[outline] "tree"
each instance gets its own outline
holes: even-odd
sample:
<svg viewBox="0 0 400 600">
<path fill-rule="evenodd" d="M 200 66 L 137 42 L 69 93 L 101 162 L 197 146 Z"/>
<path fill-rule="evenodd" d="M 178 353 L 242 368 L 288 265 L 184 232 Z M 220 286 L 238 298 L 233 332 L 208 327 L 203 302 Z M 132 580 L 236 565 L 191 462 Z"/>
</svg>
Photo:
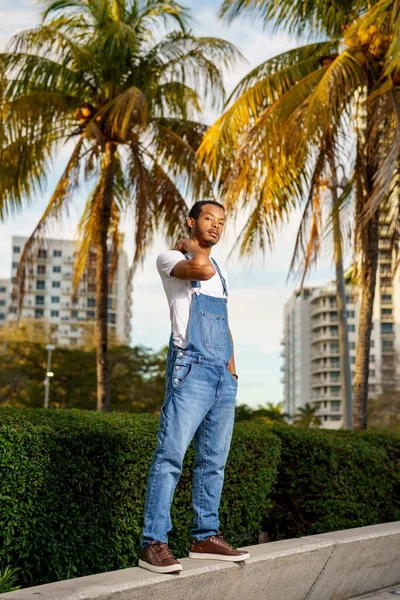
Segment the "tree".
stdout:
<svg viewBox="0 0 400 600">
<path fill-rule="evenodd" d="M 257 67 L 240 82 L 232 96 L 233 103 L 209 130 L 199 150 L 200 156 L 224 191 L 228 212 L 245 208 L 249 216 L 240 238 L 242 255 L 248 255 L 257 245 L 263 251 L 272 243 L 276 226 L 289 217 L 293 210 L 302 207 L 303 214 L 295 251 L 295 259 L 300 249 L 304 267 L 308 268 L 317 256 L 321 234 L 327 227 L 324 211 L 321 181 L 332 173 L 332 157 L 338 157 L 343 148 L 339 141 L 351 138 L 351 129 L 355 129 L 350 158 L 349 182 L 337 202 L 338 206 L 348 206 L 350 199 L 354 205 L 355 260 L 359 267 L 358 282 L 361 293 L 361 313 L 356 355 L 354 386 L 354 426 L 365 429 L 367 423 L 368 373 L 372 312 L 377 270 L 379 207 L 397 188 L 392 184 L 397 176 L 400 135 L 400 113 L 398 103 L 400 4 L 381 0 L 370 6 L 363 2 L 350 2 L 345 7 L 332 2 L 243 1 L 225 0 L 221 12 L 231 18 L 246 10 L 253 11 L 267 20 L 272 18 L 276 25 L 300 32 L 310 27 L 330 37 L 327 41 L 304 46 L 275 57 Z"/>
<path fill-rule="evenodd" d="M 221 67 L 232 64 L 240 56 L 233 46 L 220 39 L 195 36 L 186 29 L 189 13 L 176 1 L 136 0 L 53 0 L 48 4 L 39 28 L 22 32 L 12 39 L 8 52 L 0 56 L 0 71 L 8 79 L 2 97 L 2 138 L 0 144 L 0 218 L 12 210 L 18 209 L 37 192 L 41 192 L 50 172 L 51 162 L 64 143 L 70 152 L 66 167 L 52 194 L 47 207 L 22 253 L 15 284 L 21 301 L 27 265 L 52 220 L 62 218 L 74 194 L 85 181 L 92 186 L 79 226 L 80 245 L 75 265 L 75 290 L 90 256 L 95 258 L 96 280 L 97 408 L 106 411 L 110 405 L 110 389 L 108 355 L 107 310 L 108 290 L 117 266 L 121 222 L 128 208 L 133 207 L 135 218 L 135 242 L 134 265 L 141 261 L 155 231 L 162 228 L 170 241 L 185 230 L 186 205 L 184 196 L 190 192 L 195 199 L 212 195 L 211 186 L 194 153 L 206 128 L 194 118 L 200 114 L 200 93 L 216 107 L 223 96 Z M 179 28 L 154 41 L 154 32 L 171 23 Z"/>
<path fill-rule="evenodd" d="M 289 415 L 281 411 L 284 404 L 280 403 L 276 405 L 270 402 L 268 402 L 265 407 L 259 405 L 257 409 L 253 411 L 253 418 L 261 419 L 269 423 L 286 423 L 286 419 Z"/>
<path fill-rule="evenodd" d="M 110 350 L 110 386 L 113 399 L 113 410 L 140 413 L 159 413 L 165 393 L 166 349 L 154 354 L 150 349 L 140 346 L 132 348 L 125 346 L 112 346 Z M 0 406 L 42 407 L 44 399 L 44 380 L 46 368 L 46 339 L 42 340 L 36 335 L 32 338 L 18 339 L 14 332 L 10 334 L 0 328 Z M 96 409 L 96 352 L 94 348 L 86 350 L 79 348 L 56 348 L 52 357 L 52 369 L 54 376 L 51 383 L 50 408 L 76 408 L 90 410 Z"/>
<path fill-rule="evenodd" d="M 320 427 L 321 423 L 320 418 L 315 414 L 318 408 L 314 406 L 312 406 L 308 403 L 306 403 L 305 407 L 299 407 L 298 412 L 294 416 L 294 423 L 296 426 L 309 427 Z"/>
</svg>

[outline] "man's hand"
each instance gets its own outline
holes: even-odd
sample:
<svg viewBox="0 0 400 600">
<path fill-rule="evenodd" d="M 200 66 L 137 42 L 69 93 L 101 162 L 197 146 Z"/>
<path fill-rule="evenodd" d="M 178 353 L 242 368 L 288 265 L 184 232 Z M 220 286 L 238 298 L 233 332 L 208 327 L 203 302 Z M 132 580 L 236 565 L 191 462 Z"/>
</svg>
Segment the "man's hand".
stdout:
<svg viewBox="0 0 400 600">
<path fill-rule="evenodd" d="M 189 253 L 193 257 L 202 252 L 204 252 L 196 241 L 190 238 L 181 238 L 177 243 L 175 249 L 184 253 Z"/>
</svg>

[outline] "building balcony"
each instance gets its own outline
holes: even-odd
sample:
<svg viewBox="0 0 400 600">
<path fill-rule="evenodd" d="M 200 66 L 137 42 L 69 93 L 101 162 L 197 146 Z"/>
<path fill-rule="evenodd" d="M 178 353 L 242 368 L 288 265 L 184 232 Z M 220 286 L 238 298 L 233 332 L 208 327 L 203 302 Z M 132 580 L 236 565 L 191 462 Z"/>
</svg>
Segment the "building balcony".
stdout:
<svg viewBox="0 0 400 600">
<path fill-rule="evenodd" d="M 323 364 L 321 365 L 317 365 L 311 368 L 310 373 L 312 374 L 320 372 L 327 373 L 332 371 L 336 372 L 340 372 L 340 365 L 335 365 L 337 366 L 327 364 Z"/>
<path fill-rule="evenodd" d="M 338 340 L 338 332 L 334 333 L 330 332 L 321 332 L 319 333 L 313 333 L 311 336 L 311 344 L 324 340 Z"/>
<path fill-rule="evenodd" d="M 326 313 L 337 312 L 337 308 L 336 304 L 332 305 L 331 306 L 328 302 L 324 307 L 324 305 L 318 306 L 318 305 L 314 307 L 311 305 L 310 315 L 311 319 L 315 316 L 322 313 Z"/>
<path fill-rule="evenodd" d="M 319 319 L 311 320 L 311 324 L 310 327 L 311 331 L 312 331 L 320 327 L 328 327 L 332 325 L 338 325 L 338 320 L 336 316 L 335 318 L 331 318 Z"/>
<path fill-rule="evenodd" d="M 325 350 L 327 351 L 321 350 L 318 352 L 312 353 L 310 357 L 312 362 L 313 361 L 320 360 L 324 358 L 335 357 L 339 357 L 339 348 L 337 351 Z"/>
<path fill-rule="evenodd" d="M 317 382 L 318 381 L 312 381 L 311 384 L 311 388 L 313 389 L 334 385 L 340 385 L 340 379 L 334 379 L 326 378 L 328 379 L 321 380 Z"/>
</svg>

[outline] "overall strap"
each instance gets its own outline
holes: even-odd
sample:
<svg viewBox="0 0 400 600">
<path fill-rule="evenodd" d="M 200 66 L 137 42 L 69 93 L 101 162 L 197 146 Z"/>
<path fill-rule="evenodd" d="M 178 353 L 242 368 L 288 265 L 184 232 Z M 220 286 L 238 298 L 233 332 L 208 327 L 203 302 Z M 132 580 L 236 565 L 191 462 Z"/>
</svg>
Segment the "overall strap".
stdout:
<svg viewBox="0 0 400 600">
<path fill-rule="evenodd" d="M 225 292 L 226 297 L 228 297 L 228 293 L 226 281 L 222 274 L 222 273 L 216 261 L 211 257 L 210 257 L 220 277 L 222 283 L 224 294 Z"/>
</svg>

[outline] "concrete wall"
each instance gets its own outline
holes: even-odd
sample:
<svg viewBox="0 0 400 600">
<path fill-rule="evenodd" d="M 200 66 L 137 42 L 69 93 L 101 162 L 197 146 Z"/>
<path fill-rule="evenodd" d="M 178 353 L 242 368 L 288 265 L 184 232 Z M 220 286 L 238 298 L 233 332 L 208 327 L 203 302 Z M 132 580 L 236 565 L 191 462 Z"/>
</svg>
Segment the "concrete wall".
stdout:
<svg viewBox="0 0 400 600">
<path fill-rule="evenodd" d="M 400 583 L 400 522 L 396 522 L 258 545 L 245 548 L 251 553 L 251 558 L 241 563 L 230 563 L 219 561 L 182 559 L 183 572 L 172 575 L 157 575 L 137 567 L 58 582 L 0 595 L 0 600 L 36 600 L 40 599 L 59 600 L 244 600 L 344 600 Z"/>
</svg>

